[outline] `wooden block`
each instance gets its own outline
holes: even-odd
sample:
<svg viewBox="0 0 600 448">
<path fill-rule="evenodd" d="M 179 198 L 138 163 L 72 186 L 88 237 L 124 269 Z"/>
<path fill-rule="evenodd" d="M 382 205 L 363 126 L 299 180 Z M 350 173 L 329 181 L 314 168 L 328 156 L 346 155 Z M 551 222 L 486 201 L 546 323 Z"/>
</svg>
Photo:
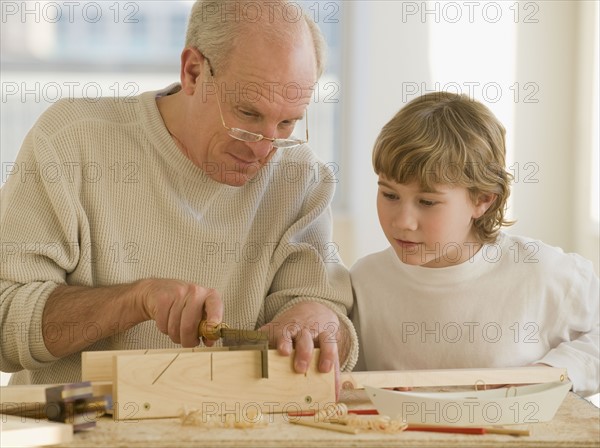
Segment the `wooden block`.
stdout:
<svg viewBox="0 0 600 448">
<path fill-rule="evenodd" d="M 269 350 L 269 378 L 262 378 L 260 351 L 228 351 L 185 353 L 168 353 L 145 355 L 119 355 L 114 358 L 114 406 L 116 418 L 122 420 L 173 417 L 180 415 L 184 408 L 201 410 L 204 414 L 218 415 L 233 413 L 241 417 L 253 415 L 259 410 L 264 413 L 273 413 L 317 409 L 335 401 L 334 371 L 324 374 L 317 371 L 318 350 L 315 354 L 306 376 L 293 371 L 293 356 L 281 356 L 274 350 Z"/>
<path fill-rule="evenodd" d="M 94 351 L 82 352 L 82 381 L 90 381 L 94 382 L 103 381 L 113 382 L 113 358 L 118 355 L 150 354 L 171 353 L 185 353 L 204 352 L 227 351 L 229 348 L 219 347 L 210 348 L 206 347 L 199 347 L 197 348 L 180 348 L 158 349 L 125 350 L 103 351 Z"/>
<path fill-rule="evenodd" d="M 421 387 L 444 386 L 478 386 L 482 389 L 484 385 L 526 384 L 567 381 L 567 371 L 563 368 L 533 366 L 531 367 L 469 369 L 414 370 L 396 371 L 350 372 L 341 374 L 342 388 L 347 390 L 358 389 L 364 389 L 365 384 L 374 387 Z"/>
<path fill-rule="evenodd" d="M 0 438 L 3 447 L 27 447 L 51 445 L 62 444 L 71 442 L 73 438 L 73 430 L 72 425 L 63 423 L 50 422 L 43 420 L 25 419 L 27 418 L 8 415 L 0 415 Z"/>
<path fill-rule="evenodd" d="M 82 381 L 113 381 L 113 357 L 120 354 L 141 354 L 190 352 L 194 349 L 187 349 L 179 348 L 177 349 L 159 349 L 149 350 L 145 349 L 137 350 L 92 351 L 90 352 L 82 352 Z"/>
</svg>

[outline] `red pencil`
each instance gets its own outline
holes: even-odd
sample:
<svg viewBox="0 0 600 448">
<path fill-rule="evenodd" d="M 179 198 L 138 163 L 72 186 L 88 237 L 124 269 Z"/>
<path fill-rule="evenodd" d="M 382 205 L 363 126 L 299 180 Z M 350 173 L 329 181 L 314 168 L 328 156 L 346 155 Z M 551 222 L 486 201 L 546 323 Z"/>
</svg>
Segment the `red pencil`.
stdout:
<svg viewBox="0 0 600 448">
<path fill-rule="evenodd" d="M 485 429 L 480 427 L 455 427 L 447 426 L 409 425 L 406 429 L 406 431 L 417 431 L 438 432 L 449 433 L 472 434 L 481 434 L 481 435 L 486 433 Z"/>
<path fill-rule="evenodd" d="M 364 415 L 379 415 L 377 410 L 375 409 L 358 409 L 354 410 L 349 410 L 348 412 L 349 414 Z"/>
<path fill-rule="evenodd" d="M 474 434 L 501 434 L 515 436 L 529 436 L 530 434 L 528 429 L 500 428 L 490 427 L 463 427 L 443 426 L 416 424 L 411 424 L 405 429 L 408 431 L 421 431 L 440 432 L 451 433 Z"/>
</svg>

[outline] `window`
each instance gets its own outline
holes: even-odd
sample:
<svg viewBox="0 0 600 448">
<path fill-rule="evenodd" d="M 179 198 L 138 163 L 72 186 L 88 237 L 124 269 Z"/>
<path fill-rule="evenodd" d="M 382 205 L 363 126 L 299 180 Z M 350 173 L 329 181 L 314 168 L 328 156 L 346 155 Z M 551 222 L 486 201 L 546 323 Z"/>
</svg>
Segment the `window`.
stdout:
<svg viewBox="0 0 600 448">
<path fill-rule="evenodd" d="M 13 2 L 2 8 L 2 99 L 0 156 L 3 168 L 2 183 L 4 182 L 9 164 L 14 161 L 26 134 L 42 112 L 61 98 L 113 96 L 131 96 L 145 91 L 164 87 L 177 80 L 179 55 L 185 27 L 179 31 L 180 40 L 173 39 L 170 26 L 149 26 L 149 23 L 159 23 L 172 16 L 186 17 L 191 3 L 178 1 L 160 2 L 37 2 Z"/>
<path fill-rule="evenodd" d="M 6 172 L 15 159 L 25 136 L 42 112 L 59 99 L 72 97 L 133 96 L 147 90 L 159 89 L 179 80 L 179 57 L 184 44 L 188 16 L 193 2 L 185 1 L 99 2 L 37 2 L 10 2 L 10 7 L 3 7 L 1 49 L 2 86 L 0 158 L 3 165 L 2 184 L 5 180 Z M 341 1 L 299 2 L 305 11 L 318 23 L 330 43 L 329 68 L 319 83 L 309 112 L 311 135 L 311 147 L 333 167 L 337 166 L 339 130 L 339 110 L 341 55 L 341 24 L 340 17 Z"/>
</svg>

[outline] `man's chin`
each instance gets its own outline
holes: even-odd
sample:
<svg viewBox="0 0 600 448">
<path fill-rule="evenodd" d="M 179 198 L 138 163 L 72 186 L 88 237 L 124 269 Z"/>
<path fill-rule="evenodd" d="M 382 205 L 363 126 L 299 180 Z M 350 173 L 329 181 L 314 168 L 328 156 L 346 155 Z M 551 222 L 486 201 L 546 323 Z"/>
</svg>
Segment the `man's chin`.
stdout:
<svg viewBox="0 0 600 448">
<path fill-rule="evenodd" d="M 257 169 L 256 171 L 252 170 L 251 172 L 227 171 L 222 172 L 219 179 L 214 179 L 219 182 L 227 185 L 235 187 L 239 187 L 243 186 L 250 181 L 256 177 L 259 171 Z"/>
</svg>

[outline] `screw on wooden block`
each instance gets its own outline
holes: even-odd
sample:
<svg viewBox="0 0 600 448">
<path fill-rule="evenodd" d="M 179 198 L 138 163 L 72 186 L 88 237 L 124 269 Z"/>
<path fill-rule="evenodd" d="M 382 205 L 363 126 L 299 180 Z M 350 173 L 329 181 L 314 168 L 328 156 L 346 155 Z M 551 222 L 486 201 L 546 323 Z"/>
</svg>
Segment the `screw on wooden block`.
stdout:
<svg viewBox="0 0 600 448">
<path fill-rule="evenodd" d="M 310 404 L 312 401 L 312 397 L 308 395 L 307 395 L 304 400 L 307 404 Z"/>
<path fill-rule="evenodd" d="M 150 410 L 151 406 L 151 404 L 147 402 L 145 402 L 143 406 L 146 411 Z"/>
</svg>

